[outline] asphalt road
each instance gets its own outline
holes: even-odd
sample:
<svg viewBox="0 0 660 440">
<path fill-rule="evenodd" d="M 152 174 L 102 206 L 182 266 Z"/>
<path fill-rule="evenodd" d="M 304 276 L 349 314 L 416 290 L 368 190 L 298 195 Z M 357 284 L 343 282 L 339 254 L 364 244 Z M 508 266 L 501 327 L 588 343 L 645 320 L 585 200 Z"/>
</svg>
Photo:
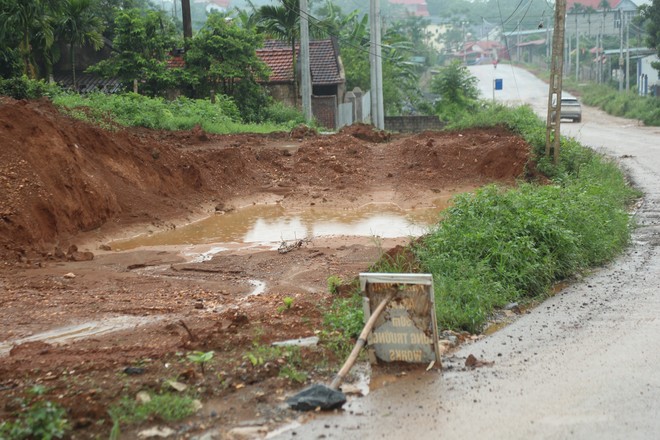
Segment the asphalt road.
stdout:
<svg viewBox="0 0 660 440">
<path fill-rule="evenodd" d="M 631 247 L 616 261 L 567 286 L 556 295 L 494 334 L 464 346 L 451 358 L 444 359 L 444 372 L 424 372 L 397 377 L 364 397 L 352 400 L 337 414 L 301 417 L 303 424 L 271 437 L 281 439 L 473 439 L 652 439 L 660 436 L 660 128 L 640 127 L 636 122 L 612 117 L 594 109 L 583 107 L 583 123 L 562 123 L 561 131 L 618 160 L 645 195 L 634 214 L 637 225 Z M 503 79 L 504 90 L 496 92 L 495 100 L 530 103 L 538 114 L 544 115 L 547 102 L 547 85 L 525 71 L 501 64 L 495 72 L 491 65 L 471 67 L 473 74 L 479 78 L 484 96 L 491 99 L 493 74 Z M 464 368 L 465 359 L 471 354 L 494 365 L 473 369 Z"/>
</svg>

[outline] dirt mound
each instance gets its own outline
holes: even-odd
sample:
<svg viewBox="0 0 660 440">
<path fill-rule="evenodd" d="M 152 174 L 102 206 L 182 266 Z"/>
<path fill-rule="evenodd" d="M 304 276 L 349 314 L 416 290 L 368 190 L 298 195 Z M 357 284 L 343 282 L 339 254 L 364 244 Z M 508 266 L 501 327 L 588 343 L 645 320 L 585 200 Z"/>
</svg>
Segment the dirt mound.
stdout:
<svg viewBox="0 0 660 440">
<path fill-rule="evenodd" d="M 383 142 L 387 142 L 391 139 L 391 135 L 387 132 L 375 129 L 373 126 L 359 123 L 343 127 L 340 131 L 340 133 L 350 135 L 354 137 L 365 141 L 378 143 Z"/>
<path fill-rule="evenodd" d="M 262 193 L 278 194 L 292 203 L 315 204 L 339 200 L 358 201 L 367 187 L 390 185 L 403 188 L 439 187 L 450 184 L 471 183 L 477 185 L 491 181 L 512 182 L 524 172 L 530 150 L 523 140 L 503 129 L 475 130 L 454 133 L 428 132 L 389 141 L 389 134 L 363 124 L 352 125 L 333 135 L 317 135 L 313 133 L 278 133 L 267 135 L 246 134 L 219 136 L 205 133 L 199 128 L 186 132 L 160 132 L 140 129 L 109 132 L 62 115 L 47 101 L 14 101 L 6 99 L 0 107 L 0 140 L 4 148 L 0 151 L 0 182 L 4 195 L 0 202 L 0 252 L 10 259 L 25 260 L 31 251 L 56 253 L 54 246 L 65 250 L 79 232 L 137 223 L 150 223 L 157 227 L 166 227 L 170 218 L 192 213 L 205 201 L 215 201 L 219 206 L 231 198 Z"/>
<path fill-rule="evenodd" d="M 0 180 L 4 194 L 0 202 L 0 245 L 5 248 L 21 249 L 27 247 L 42 249 L 67 239 L 79 232 L 96 229 L 123 212 L 147 220 L 152 217 L 151 211 L 161 211 L 160 205 L 167 205 L 169 199 L 199 190 L 202 185 L 200 170 L 194 158 L 165 142 L 157 142 L 151 137 L 136 135 L 125 131 L 109 132 L 63 116 L 47 101 L 6 103 L 0 106 L 0 143 L 4 146 L 0 151 Z M 65 243 L 59 243 L 64 248 L 69 246 Z"/>
</svg>

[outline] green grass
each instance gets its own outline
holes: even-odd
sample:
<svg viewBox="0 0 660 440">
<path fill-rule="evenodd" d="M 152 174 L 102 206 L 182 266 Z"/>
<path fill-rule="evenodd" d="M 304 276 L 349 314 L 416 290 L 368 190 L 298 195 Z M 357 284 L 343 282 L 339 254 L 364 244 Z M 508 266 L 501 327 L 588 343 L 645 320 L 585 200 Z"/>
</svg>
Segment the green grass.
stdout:
<svg viewBox="0 0 660 440">
<path fill-rule="evenodd" d="M 629 241 L 631 225 L 626 206 L 640 194 L 628 186 L 624 175 L 613 162 L 570 139 L 563 139 L 560 151 L 560 163 L 555 166 L 543 157 L 539 165 L 554 182 L 549 185 L 523 183 L 511 190 L 490 185 L 475 192 L 456 197 L 452 206 L 444 214 L 443 220 L 414 249 L 425 271 L 434 275 L 438 322 L 441 327 L 479 332 L 495 308 L 512 301 L 542 297 L 548 293 L 552 284 L 585 269 L 603 264 L 618 255 Z M 544 148 L 544 127 L 528 107 L 510 109 L 489 105 L 481 115 L 472 115 L 469 121 L 461 121 L 455 126 L 468 126 L 472 123 L 487 126 L 504 124 L 527 139 L 539 158 Z"/>
<path fill-rule="evenodd" d="M 616 257 L 628 243 L 632 226 L 626 207 L 640 194 L 627 184 L 625 177 L 615 163 L 570 139 L 562 139 L 559 164 L 543 157 L 545 146 L 545 127 L 529 107 L 509 108 L 496 104 L 484 104 L 481 110 L 453 122 L 451 128 L 504 126 L 526 139 L 538 161 L 538 166 L 552 182 L 546 185 L 522 182 L 515 188 L 506 188 L 490 185 L 475 192 L 457 196 L 434 229 L 420 240 L 409 245 L 416 258 L 417 270 L 433 274 L 437 316 L 440 327 L 479 333 L 495 309 L 509 302 L 543 298 L 549 293 L 553 284 L 580 272 L 602 264 Z M 349 299 L 337 298 L 326 315 L 325 327 L 342 335 L 359 333 L 362 323 L 360 295 Z M 393 258 L 381 258 L 370 271 L 409 271 L 415 268 L 405 253 L 399 253 Z"/>
<path fill-rule="evenodd" d="M 583 103 L 590 106 L 598 107 L 610 114 L 631 119 L 641 120 L 646 126 L 660 126 L 660 99 L 653 97 L 642 97 L 633 92 L 619 92 L 618 90 L 606 85 L 591 84 L 586 86 L 580 87 L 580 92 Z"/>
<path fill-rule="evenodd" d="M 181 420 L 192 415 L 195 411 L 194 400 L 188 396 L 169 393 L 151 395 L 150 402 L 140 403 L 133 398 L 125 395 L 120 401 L 111 407 L 108 412 L 113 422 L 113 427 L 110 436 L 111 439 L 117 439 L 121 438 L 120 429 L 122 425 L 129 425 L 139 423 L 154 417 L 166 422 L 171 422 Z"/>
<path fill-rule="evenodd" d="M 109 130 L 117 126 L 135 126 L 165 130 L 190 130 L 197 126 L 209 133 L 221 134 L 240 133 L 268 133 L 276 131 L 288 131 L 305 120 L 300 113 L 280 104 L 274 104 L 268 108 L 267 115 L 269 119 L 262 124 L 246 124 L 241 122 L 237 107 L 230 98 L 218 96 L 215 105 L 207 100 L 181 98 L 171 101 L 160 98 L 152 98 L 133 93 L 113 94 L 94 93 L 86 95 L 70 93 L 61 93 L 53 98 L 53 102 L 63 112 L 73 117 L 93 123 Z"/>
<path fill-rule="evenodd" d="M 35 385 L 27 390 L 28 399 L 16 399 L 20 408 L 16 419 L 12 421 L 6 420 L 0 422 L 0 439 L 14 440 L 39 438 L 37 439 L 46 439 L 63 438 L 67 432 L 71 427 L 69 422 L 66 417 L 67 414 L 66 409 L 57 404 L 47 400 L 41 400 L 42 396 L 47 392 L 46 388 L 42 385 Z"/>
</svg>

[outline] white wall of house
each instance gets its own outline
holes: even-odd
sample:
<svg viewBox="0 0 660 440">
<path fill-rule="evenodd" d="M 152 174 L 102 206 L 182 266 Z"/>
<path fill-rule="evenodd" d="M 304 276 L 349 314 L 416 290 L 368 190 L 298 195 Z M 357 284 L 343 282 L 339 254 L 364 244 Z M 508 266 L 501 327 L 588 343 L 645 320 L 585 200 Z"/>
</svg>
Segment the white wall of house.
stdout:
<svg viewBox="0 0 660 440">
<path fill-rule="evenodd" d="M 660 62 L 660 60 L 657 55 L 651 55 L 641 59 L 641 63 L 640 74 L 644 74 L 648 75 L 648 79 L 649 85 L 660 85 L 660 72 L 652 67 L 650 63 L 654 63 Z"/>
<path fill-rule="evenodd" d="M 653 90 L 660 87 L 660 71 L 653 68 L 651 64 L 654 63 L 660 62 L 660 60 L 657 55 L 652 55 L 645 57 L 638 60 L 638 91 L 640 95 L 647 95 L 653 93 Z"/>
</svg>

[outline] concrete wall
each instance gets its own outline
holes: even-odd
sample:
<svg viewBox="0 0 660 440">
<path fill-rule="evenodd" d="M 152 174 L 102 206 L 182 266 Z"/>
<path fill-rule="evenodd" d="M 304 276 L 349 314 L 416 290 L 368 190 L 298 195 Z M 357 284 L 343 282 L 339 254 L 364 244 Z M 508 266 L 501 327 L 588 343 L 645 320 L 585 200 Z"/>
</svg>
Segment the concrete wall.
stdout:
<svg viewBox="0 0 660 440">
<path fill-rule="evenodd" d="M 441 130 L 444 126 L 437 116 L 385 116 L 385 130 L 395 132 L 422 132 L 428 130 Z"/>
</svg>

